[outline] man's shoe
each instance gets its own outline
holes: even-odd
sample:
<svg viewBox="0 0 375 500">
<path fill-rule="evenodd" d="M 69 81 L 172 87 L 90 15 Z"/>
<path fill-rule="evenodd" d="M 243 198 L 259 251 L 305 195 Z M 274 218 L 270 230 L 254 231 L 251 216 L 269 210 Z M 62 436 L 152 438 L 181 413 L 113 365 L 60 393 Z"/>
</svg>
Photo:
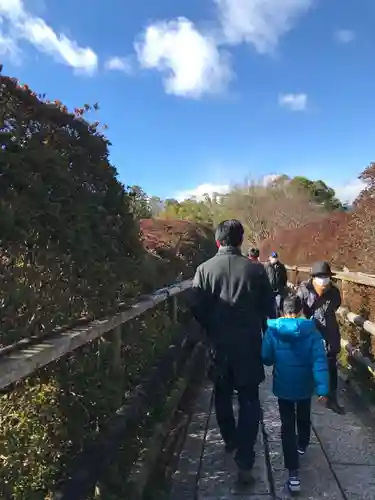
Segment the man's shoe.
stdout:
<svg viewBox="0 0 375 500">
<path fill-rule="evenodd" d="M 339 415 L 343 415 L 346 413 L 344 408 L 340 405 L 336 399 L 328 399 L 326 403 L 326 407 L 334 412 Z"/>
<path fill-rule="evenodd" d="M 297 450 L 297 451 L 300 456 L 304 456 L 306 451 L 306 449 L 302 447 L 298 447 Z"/>
<path fill-rule="evenodd" d="M 249 485 L 253 483 L 254 483 L 255 480 L 253 476 L 252 469 L 239 469 L 238 472 L 238 483 L 242 485 Z"/>
</svg>

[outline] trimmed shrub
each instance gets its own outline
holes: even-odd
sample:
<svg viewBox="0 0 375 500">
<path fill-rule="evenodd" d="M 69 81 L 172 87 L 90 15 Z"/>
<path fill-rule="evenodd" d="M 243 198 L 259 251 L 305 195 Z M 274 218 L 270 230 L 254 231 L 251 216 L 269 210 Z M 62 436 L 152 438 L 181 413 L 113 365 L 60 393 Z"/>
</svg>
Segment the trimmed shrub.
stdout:
<svg viewBox="0 0 375 500">
<path fill-rule="evenodd" d="M 0 270 L 1 283 L 0 296 L 1 313 L 0 317 L 1 345 L 7 345 L 27 336 L 44 334 L 81 316 L 97 316 L 109 311 L 118 301 L 134 294 L 134 288 L 138 288 L 136 266 L 143 254 L 139 236 L 139 229 L 129 209 L 130 197 L 116 177 L 116 170 L 108 161 L 108 141 L 99 130 L 99 123 L 88 123 L 82 116 L 92 108 L 87 105 L 70 113 L 60 101 L 47 101 L 13 79 L 0 75 Z"/>
</svg>

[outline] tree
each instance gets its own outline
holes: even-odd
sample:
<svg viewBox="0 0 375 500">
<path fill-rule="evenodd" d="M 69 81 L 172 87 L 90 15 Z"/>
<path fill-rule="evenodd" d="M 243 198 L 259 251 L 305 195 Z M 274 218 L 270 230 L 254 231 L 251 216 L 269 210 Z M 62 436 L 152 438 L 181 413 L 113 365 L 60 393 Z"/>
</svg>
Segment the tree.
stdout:
<svg viewBox="0 0 375 500">
<path fill-rule="evenodd" d="M 138 219 L 144 219 L 152 217 L 152 210 L 148 196 L 143 190 L 140 186 L 134 185 L 127 188 L 132 201 L 131 204 L 131 209 L 134 215 Z"/>
<path fill-rule="evenodd" d="M 352 221 L 348 227 L 348 240 L 353 253 L 355 253 L 359 263 L 365 271 L 373 273 L 375 272 L 375 178 L 375 162 L 373 162 L 363 171 L 359 178 L 363 181 L 366 187 L 361 192 L 353 204 L 354 211 L 352 217 Z"/>
<path fill-rule="evenodd" d="M 296 189 L 288 183 L 283 182 L 266 185 L 250 182 L 244 185 L 237 186 L 223 198 L 222 211 L 226 218 L 237 218 L 241 220 L 245 227 L 248 240 L 253 244 L 257 244 L 264 239 L 271 237 L 278 230 L 299 227 L 320 216 L 321 210 L 311 202 L 310 197 L 303 191 Z"/>
<path fill-rule="evenodd" d="M 14 79 L 0 74 L 0 333 L 0 345 L 5 346 L 24 338 L 49 334 L 57 325 L 65 328 L 77 320 L 99 318 L 118 311 L 119 302 L 126 303 L 141 291 L 140 274 L 145 253 L 139 237 L 139 227 L 132 214 L 130 197 L 118 180 L 116 170 L 109 161 L 108 142 L 98 122 L 90 123 L 85 118 L 87 112 L 94 112 L 97 106 L 86 105 L 71 112 L 59 101 L 48 101 Z M 100 364 L 98 360 L 99 343 L 95 340 L 34 373 L 23 383 L 15 384 L 0 400 L 2 419 L 0 430 L 1 453 L 0 482 L 0 497 L 17 500 L 51 498 L 56 486 L 73 465 L 72 460 L 85 442 L 91 441 L 99 422 L 102 426 L 119 406 L 119 399 L 127 374 L 139 372 L 139 365 L 129 369 L 128 362 L 116 379 L 111 375 L 109 350 L 100 345 Z M 157 352 L 151 342 L 147 352 Z"/>
<path fill-rule="evenodd" d="M 149 205 L 151 212 L 152 216 L 157 217 L 162 213 L 165 207 L 165 204 L 161 198 L 156 196 L 152 196 L 149 200 Z"/>
<path fill-rule="evenodd" d="M 48 101 L 32 92 L 27 85 L 19 85 L 17 80 L 0 75 L 0 232 L 0 273 L 2 280 L 0 299 L 2 306 L 0 321 L 2 345 L 39 332 L 50 331 L 57 325 L 88 313 L 99 314 L 114 305 L 132 278 L 137 282 L 134 263 L 142 253 L 138 227 L 132 218 L 129 196 L 117 179 L 117 172 L 109 162 L 108 141 L 102 133 L 98 122 L 88 123 L 83 116 L 98 107 L 86 105 L 71 112 L 59 101 Z"/>
<path fill-rule="evenodd" d="M 313 181 L 305 177 L 301 176 L 295 176 L 291 181 L 291 185 L 308 193 L 312 200 L 314 202 L 323 207 L 326 211 L 343 210 L 343 205 L 337 198 L 333 189 L 328 186 L 321 180 Z"/>
</svg>

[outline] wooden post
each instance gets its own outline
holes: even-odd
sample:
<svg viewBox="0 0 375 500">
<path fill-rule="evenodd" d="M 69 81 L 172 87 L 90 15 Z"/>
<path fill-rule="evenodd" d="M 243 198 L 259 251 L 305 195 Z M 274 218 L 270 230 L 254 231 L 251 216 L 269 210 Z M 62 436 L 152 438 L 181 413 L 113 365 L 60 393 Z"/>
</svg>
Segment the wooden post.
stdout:
<svg viewBox="0 0 375 500">
<path fill-rule="evenodd" d="M 341 287 L 342 301 L 343 305 L 347 306 L 347 300 L 350 284 L 348 281 L 344 280 L 342 280 L 341 283 Z M 344 267 L 343 270 L 345 273 L 350 271 L 349 270 L 347 267 L 346 267 Z"/>
<path fill-rule="evenodd" d="M 292 282 L 295 287 L 297 285 L 298 273 L 298 267 L 296 266 L 294 266 L 292 272 Z"/>
<path fill-rule="evenodd" d="M 120 324 L 110 332 L 110 340 L 112 344 L 112 369 L 114 374 L 118 374 L 121 370 L 121 358 L 122 336 L 122 328 Z"/>
<path fill-rule="evenodd" d="M 177 296 L 171 296 L 173 297 L 169 297 L 168 302 L 169 315 L 172 322 L 173 323 L 177 323 L 178 321 L 178 305 Z"/>
</svg>

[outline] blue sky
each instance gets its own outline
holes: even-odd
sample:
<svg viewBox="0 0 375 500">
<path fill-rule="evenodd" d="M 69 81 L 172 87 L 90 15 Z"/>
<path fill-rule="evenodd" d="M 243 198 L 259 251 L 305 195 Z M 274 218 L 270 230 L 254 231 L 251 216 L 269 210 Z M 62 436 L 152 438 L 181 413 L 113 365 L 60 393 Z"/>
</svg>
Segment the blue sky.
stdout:
<svg viewBox="0 0 375 500">
<path fill-rule="evenodd" d="M 108 136 L 112 142 L 111 159 L 118 170 L 120 180 L 126 184 L 139 184 L 149 193 L 166 197 L 204 191 L 242 181 L 247 177 L 257 178 L 276 173 L 322 178 L 335 187 L 342 199 L 353 198 L 360 187 L 356 177 L 374 158 L 375 58 L 375 0 L 136 0 L 106 0 L 0 0 L 0 59 L 4 66 L 4 73 L 15 76 L 35 90 L 60 99 L 71 108 L 86 103 L 100 102 L 99 120 L 109 126 Z"/>
</svg>

